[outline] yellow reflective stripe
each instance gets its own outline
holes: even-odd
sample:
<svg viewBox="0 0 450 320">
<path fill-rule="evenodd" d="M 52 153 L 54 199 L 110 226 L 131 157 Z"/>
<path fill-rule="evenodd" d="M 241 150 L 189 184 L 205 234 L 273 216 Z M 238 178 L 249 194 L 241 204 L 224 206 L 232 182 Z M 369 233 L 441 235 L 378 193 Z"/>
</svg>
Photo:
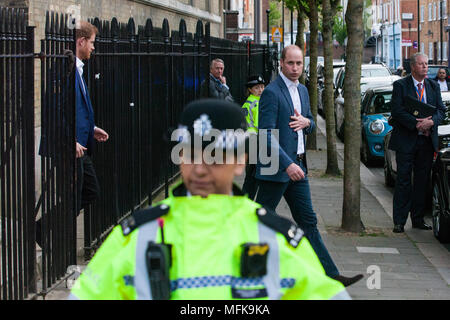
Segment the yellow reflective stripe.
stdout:
<svg viewBox="0 0 450 320">
<path fill-rule="evenodd" d="M 261 243 L 267 243 L 270 247 L 267 260 L 267 274 L 263 277 L 263 281 L 266 287 L 269 300 L 277 300 L 281 299 L 282 295 L 280 281 L 279 249 L 276 234 L 276 232 L 265 225 L 261 223 L 258 223 L 259 241 Z"/>
<path fill-rule="evenodd" d="M 138 231 L 138 237 L 136 247 L 136 262 L 134 282 L 137 296 L 137 300 L 152 300 L 152 296 L 147 268 L 146 259 L 146 252 L 149 241 L 155 241 L 158 227 L 157 219 L 140 227 Z"/>
</svg>

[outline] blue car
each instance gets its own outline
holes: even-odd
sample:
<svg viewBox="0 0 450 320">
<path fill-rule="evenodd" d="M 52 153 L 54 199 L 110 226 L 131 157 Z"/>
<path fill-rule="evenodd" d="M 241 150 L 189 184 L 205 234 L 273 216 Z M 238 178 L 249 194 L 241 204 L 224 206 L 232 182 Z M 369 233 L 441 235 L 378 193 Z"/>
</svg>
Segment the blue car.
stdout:
<svg viewBox="0 0 450 320">
<path fill-rule="evenodd" d="M 388 123 L 388 119 L 390 115 L 391 109 L 392 86 L 383 86 L 369 89 L 366 91 L 361 104 L 361 160 L 366 164 L 371 164 L 377 161 L 382 161 L 384 158 L 384 137 L 392 128 Z"/>
</svg>

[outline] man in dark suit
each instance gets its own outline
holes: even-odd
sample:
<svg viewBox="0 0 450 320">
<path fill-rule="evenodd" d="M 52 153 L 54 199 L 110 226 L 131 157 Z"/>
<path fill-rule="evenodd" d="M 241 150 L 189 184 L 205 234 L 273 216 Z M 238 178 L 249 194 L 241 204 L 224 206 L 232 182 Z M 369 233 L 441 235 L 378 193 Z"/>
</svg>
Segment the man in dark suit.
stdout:
<svg viewBox="0 0 450 320">
<path fill-rule="evenodd" d="M 282 196 L 286 199 L 295 221 L 304 232 L 319 258 L 327 275 L 341 282 L 347 286 L 361 279 L 363 275 L 358 275 L 352 278 L 341 276 L 325 246 L 317 228 L 317 218 L 312 206 L 309 183 L 307 176 L 307 166 L 305 150 L 306 140 L 305 135 L 310 133 L 316 128 L 310 109 L 309 95 L 306 87 L 300 84 L 298 80 L 302 73 L 303 63 L 303 53 L 298 46 L 292 45 L 284 48 L 280 62 L 283 72 L 264 91 L 260 99 L 259 116 L 259 130 L 261 137 L 267 136 L 268 149 L 273 156 L 274 150 L 278 150 L 278 158 L 273 160 L 278 160 L 278 171 L 274 174 L 268 174 L 263 171 L 273 164 L 263 164 L 260 157 L 258 161 L 256 175 L 259 187 L 256 202 L 275 210 Z"/>
<path fill-rule="evenodd" d="M 404 232 L 404 226 L 407 220 L 409 211 L 411 213 L 412 227 L 429 231 L 432 227 L 424 223 L 425 196 L 433 160 L 433 152 L 438 150 L 438 142 L 437 127 L 444 118 L 445 108 L 442 101 L 440 89 L 436 82 L 426 78 L 428 67 L 428 57 L 422 53 L 416 53 L 410 58 L 411 75 L 393 83 L 392 106 L 393 129 L 389 145 L 389 149 L 396 151 L 397 176 L 393 201 L 393 210 L 394 232 L 399 233 Z M 435 115 L 425 118 L 416 118 L 408 112 L 404 105 L 404 99 L 408 95 L 436 107 Z M 414 170 L 414 180 L 411 184 L 411 174 Z"/>
<path fill-rule="evenodd" d="M 93 51 L 96 35 L 98 32 L 97 28 L 88 22 L 80 21 L 80 29 L 76 28 L 76 79 L 75 83 L 76 101 L 76 146 L 77 168 L 77 213 L 82 208 L 94 202 L 98 197 L 100 190 L 93 163 L 90 157 L 93 151 L 94 139 L 100 142 L 106 142 L 109 138 L 109 134 L 102 129 L 95 126 L 94 118 L 94 114 L 87 86 L 83 78 L 83 64 L 82 60 L 89 60 Z"/>
<path fill-rule="evenodd" d="M 223 59 L 215 58 L 217 59 L 212 60 L 210 66 L 210 74 L 209 79 L 204 80 L 201 85 L 201 97 L 208 98 L 208 97 L 213 98 L 222 99 L 227 101 L 234 102 L 234 100 L 230 92 L 230 90 L 227 84 L 226 77 L 223 76 L 224 69 L 225 67 Z"/>
</svg>

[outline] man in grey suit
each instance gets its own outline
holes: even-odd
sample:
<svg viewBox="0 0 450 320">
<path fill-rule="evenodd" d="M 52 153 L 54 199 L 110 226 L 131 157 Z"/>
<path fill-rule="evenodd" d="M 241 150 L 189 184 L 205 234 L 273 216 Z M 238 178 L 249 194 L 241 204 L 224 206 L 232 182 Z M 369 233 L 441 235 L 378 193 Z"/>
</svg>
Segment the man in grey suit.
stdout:
<svg viewBox="0 0 450 320">
<path fill-rule="evenodd" d="M 305 135 L 310 133 L 316 128 L 311 112 L 308 91 L 298 80 L 302 73 L 303 67 L 303 54 L 300 48 L 295 45 L 284 47 L 280 62 L 283 72 L 264 91 L 260 99 L 259 114 L 259 131 L 267 129 L 267 136 L 268 148 L 278 148 L 279 159 L 279 169 L 274 175 L 265 175 L 263 170 L 272 164 L 262 164 L 260 158 L 258 161 L 256 175 L 259 187 L 256 202 L 275 210 L 283 195 L 288 204 L 295 221 L 305 234 L 319 258 L 327 275 L 341 282 L 347 287 L 360 279 L 364 276 L 347 277 L 340 275 L 338 270 L 327 250 L 317 228 L 317 218 L 312 206 L 309 183 L 307 176 L 306 147 Z M 275 130 L 278 130 L 279 139 L 275 142 L 271 137 Z"/>
<path fill-rule="evenodd" d="M 210 74 L 209 79 L 206 79 L 201 85 L 201 97 L 208 98 L 214 98 L 226 100 L 231 102 L 235 102 L 230 92 L 230 90 L 227 84 L 226 77 L 223 76 L 225 65 L 222 59 L 217 58 L 212 60 L 210 66 Z"/>
</svg>

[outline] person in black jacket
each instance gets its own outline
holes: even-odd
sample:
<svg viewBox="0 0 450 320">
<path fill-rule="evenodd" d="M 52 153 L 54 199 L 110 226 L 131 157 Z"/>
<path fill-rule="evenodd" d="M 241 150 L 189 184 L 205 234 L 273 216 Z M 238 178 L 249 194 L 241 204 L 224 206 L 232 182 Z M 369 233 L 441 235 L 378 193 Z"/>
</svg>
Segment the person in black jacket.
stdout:
<svg viewBox="0 0 450 320">
<path fill-rule="evenodd" d="M 438 150 L 438 142 L 437 127 L 444 118 L 445 108 L 442 101 L 440 89 L 436 82 L 426 78 L 428 70 L 428 57 L 422 53 L 415 53 L 410 60 L 412 74 L 393 83 L 392 106 L 393 130 L 389 145 L 389 149 L 396 151 L 397 176 L 393 201 L 393 208 L 394 232 L 399 233 L 404 232 L 404 226 L 407 220 L 409 211 L 411 213 L 412 227 L 429 231 L 432 227 L 424 223 L 425 198 L 427 182 L 429 178 L 433 159 L 433 152 Z M 407 95 L 414 97 L 421 101 L 436 107 L 435 115 L 425 118 L 416 118 L 406 110 L 404 100 Z M 414 180 L 412 183 L 411 174 L 414 170 Z"/>
<path fill-rule="evenodd" d="M 211 61 L 210 70 L 210 74 L 209 78 L 202 82 L 201 87 L 201 97 L 206 98 L 213 98 L 222 99 L 231 102 L 235 102 L 230 92 L 230 89 L 227 84 L 226 77 L 223 76 L 224 68 L 225 68 L 224 61 L 221 59 L 217 58 Z"/>
<path fill-rule="evenodd" d="M 448 78 L 447 77 L 447 73 L 445 69 L 444 68 L 440 68 L 435 78 L 433 79 L 438 83 L 441 92 L 444 91 L 449 91 L 450 89 L 450 82 Z"/>
</svg>

